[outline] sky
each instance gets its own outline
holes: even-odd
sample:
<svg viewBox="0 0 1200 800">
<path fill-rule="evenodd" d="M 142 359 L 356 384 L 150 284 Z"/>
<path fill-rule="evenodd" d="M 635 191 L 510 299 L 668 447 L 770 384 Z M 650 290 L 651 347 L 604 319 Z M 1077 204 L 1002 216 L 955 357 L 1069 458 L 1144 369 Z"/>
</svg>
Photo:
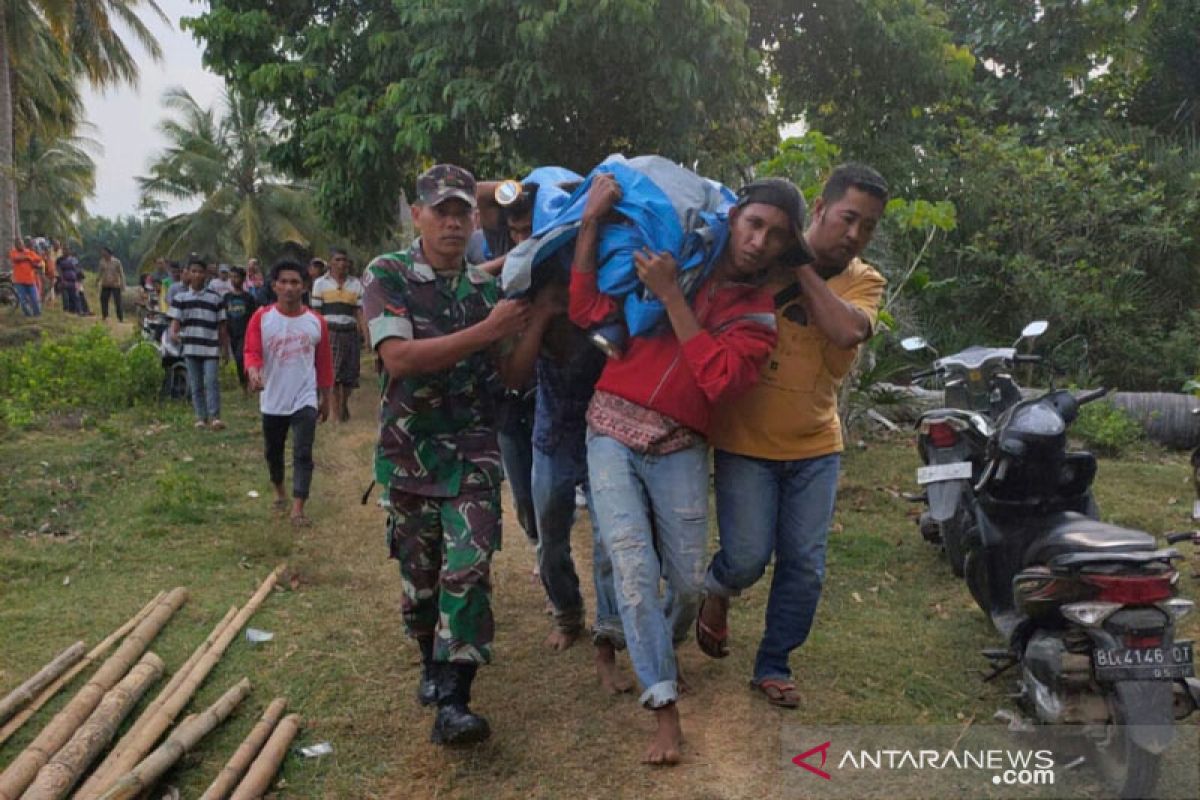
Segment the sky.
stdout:
<svg viewBox="0 0 1200 800">
<path fill-rule="evenodd" d="M 102 93 L 87 87 L 84 92 L 86 116 L 96 129 L 90 134 L 104 149 L 97 157 L 97 180 L 95 197 L 87 204 L 92 214 L 110 217 L 137 213 L 139 196 L 135 177 L 145 172 L 148 163 L 165 142 L 156 128 L 164 113 L 159 102 L 165 89 L 182 85 L 204 107 L 218 100 L 223 88 L 222 80 L 201 66 L 202 48 L 189 34 L 179 29 L 179 18 L 199 14 L 202 6 L 189 0 L 157 0 L 171 22 L 170 28 L 153 16 L 143 13 L 141 17 L 153 31 L 163 51 L 163 62 L 154 63 L 130 37 L 124 37 L 140 65 L 141 77 L 136 87 L 125 86 Z M 168 207 L 168 213 L 185 210 L 185 207 Z"/>
</svg>

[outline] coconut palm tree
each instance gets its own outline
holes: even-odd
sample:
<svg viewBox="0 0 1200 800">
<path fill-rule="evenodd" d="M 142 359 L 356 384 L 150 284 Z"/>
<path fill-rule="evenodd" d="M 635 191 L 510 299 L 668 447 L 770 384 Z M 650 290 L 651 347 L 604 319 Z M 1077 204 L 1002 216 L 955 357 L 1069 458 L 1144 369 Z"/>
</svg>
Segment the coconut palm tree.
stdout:
<svg viewBox="0 0 1200 800">
<path fill-rule="evenodd" d="M 16 180 L 20 202 L 20 220 L 22 230 L 56 236 L 78 236 L 78 224 L 85 212 L 85 201 L 94 193 L 96 165 L 91 155 L 101 151 L 99 143 L 87 136 L 62 136 L 48 140 L 35 136 L 30 138 L 16 160 Z"/>
<path fill-rule="evenodd" d="M 0 4 L 0 244 L 0 254 L 5 253 L 18 224 L 14 155 L 18 107 L 28 118 L 31 110 L 39 112 L 31 118 L 46 121 L 48 111 L 55 111 L 62 123 L 62 115 L 71 111 L 71 97 L 78 103 L 76 91 L 64 89 L 81 77 L 97 87 L 136 82 L 138 67 L 120 32 L 122 26 L 154 60 L 161 59 L 161 49 L 138 13 L 152 13 L 164 22 L 169 22 L 155 0 L 3 0 Z M 45 49 L 47 31 L 58 44 L 59 52 L 56 56 Z M 39 82 L 43 85 L 36 99 L 29 96 Z M 59 91 L 45 91 L 45 84 L 57 86 Z M 62 133 L 73 133 L 73 126 L 65 126 Z"/>
<path fill-rule="evenodd" d="M 197 209 L 166 218 L 151 229 L 146 254 L 148 261 L 161 255 L 176 256 L 189 252 L 202 252 L 224 260 L 272 256 L 287 246 L 308 250 L 325 237 L 306 187 L 289 181 L 272 169 L 266 155 L 273 142 L 275 120 L 261 101 L 228 88 L 223 99 L 223 113 L 199 105 L 184 89 L 176 88 L 166 92 L 162 104 L 174 115 L 166 117 L 158 127 L 169 143 L 150 165 L 148 175 L 138 178 L 144 207 L 165 202 L 198 202 Z"/>
</svg>

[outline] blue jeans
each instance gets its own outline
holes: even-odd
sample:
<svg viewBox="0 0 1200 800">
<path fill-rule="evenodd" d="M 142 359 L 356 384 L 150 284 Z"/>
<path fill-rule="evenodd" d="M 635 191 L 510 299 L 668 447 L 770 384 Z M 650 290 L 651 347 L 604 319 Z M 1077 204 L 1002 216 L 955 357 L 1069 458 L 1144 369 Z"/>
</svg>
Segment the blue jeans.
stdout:
<svg viewBox="0 0 1200 800">
<path fill-rule="evenodd" d="M 571 532 L 575 517 L 575 487 L 587 479 L 586 445 L 581 435 L 556 438 L 553 450 L 547 452 L 535 447 L 533 451 L 532 492 L 538 535 L 537 553 L 540 576 L 547 595 L 554 607 L 556 624 L 564 631 L 577 631 L 583 624 L 583 600 L 579 587 L 580 583 L 571 554 Z M 612 564 L 601 542 L 593 521 L 593 578 L 596 596 L 596 610 L 592 641 L 606 640 L 619 650 L 625 643 L 614 589 Z M 590 517 L 597 519 L 590 490 L 588 500 Z"/>
<path fill-rule="evenodd" d="M 24 284 L 14 283 L 13 287 L 17 297 L 18 303 L 24 315 L 32 317 L 40 316 L 41 312 L 37 290 L 35 286 L 31 284 Z"/>
<path fill-rule="evenodd" d="M 731 598 L 756 582 L 762 576 L 773 552 L 775 564 L 766 613 L 766 625 L 754 666 L 754 680 L 790 679 L 789 654 L 804 643 L 811 628 L 824 580 L 827 536 L 833 513 L 841 455 L 835 454 L 804 460 L 779 461 L 745 457 L 719 450 L 715 454 L 715 478 L 720 550 L 714 556 L 704 581 L 707 593 Z"/>
<path fill-rule="evenodd" d="M 195 416 L 197 420 L 205 421 L 220 418 L 220 400 L 218 375 L 219 359 L 191 356 L 186 356 L 185 360 Z"/>
<path fill-rule="evenodd" d="M 533 466 L 533 403 L 531 399 L 506 398 L 497 435 L 503 469 L 512 495 L 518 522 L 531 543 L 536 544 L 539 538 L 531 487 L 531 474 Z"/>
<path fill-rule="evenodd" d="M 587 445 L 589 476 L 596 522 L 603 545 L 611 557 L 620 617 L 634 670 L 644 690 L 639 702 L 653 709 L 675 702 L 678 692 L 674 642 L 682 639 L 693 624 L 703 586 L 705 551 L 708 529 L 708 469 L 707 446 L 702 444 L 664 456 L 636 453 L 614 439 L 589 431 Z M 669 601 L 660 595 L 660 579 L 665 577 L 670 595 Z"/>
</svg>

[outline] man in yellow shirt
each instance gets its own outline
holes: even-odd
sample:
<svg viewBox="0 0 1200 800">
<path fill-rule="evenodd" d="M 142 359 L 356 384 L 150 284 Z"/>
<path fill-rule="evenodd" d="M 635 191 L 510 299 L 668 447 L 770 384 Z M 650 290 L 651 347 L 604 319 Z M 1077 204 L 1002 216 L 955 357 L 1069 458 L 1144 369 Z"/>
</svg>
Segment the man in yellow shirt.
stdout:
<svg viewBox="0 0 1200 800">
<path fill-rule="evenodd" d="M 706 596 L 697 621 L 697 639 L 703 651 L 714 658 L 727 655 L 727 615 L 730 599 L 759 580 L 774 553 L 775 568 L 767 606 L 765 631 L 758 650 L 751 682 L 772 704 L 795 708 L 800 702 L 788 663 L 790 653 L 804 643 L 810 630 L 823 583 L 827 534 L 832 518 L 843 442 L 837 408 L 838 389 L 856 357 L 858 346 L 872 335 L 885 285 L 882 275 L 859 259 L 885 210 L 888 185 L 873 168 L 849 163 L 834 170 L 815 203 L 805 238 L 814 260 L 773 277 L 778 341 L 755 387 L 717 408 L 709 438 L 715 450 L 715 485 L 720 544 L 704 579 Z"/>
</svg>

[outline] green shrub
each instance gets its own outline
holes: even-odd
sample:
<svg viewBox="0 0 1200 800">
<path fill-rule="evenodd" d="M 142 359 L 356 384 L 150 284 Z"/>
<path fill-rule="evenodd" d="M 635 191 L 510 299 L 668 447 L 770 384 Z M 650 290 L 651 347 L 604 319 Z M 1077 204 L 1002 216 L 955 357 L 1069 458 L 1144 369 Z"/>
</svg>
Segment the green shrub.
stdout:
<svg viewBox="0 0 1200 800">
<path fill-rule="evenodd" d="M 0 352 L 0 423 L 13 427 L 24 427 L 49 414 L 61 411 L 109 412 L 154 399 L 161 384 L 162 374 L 158 356 L 153 347 L 143 343 L 124 351 L 103 326 L 98 325 L 81 332 L 52 338 L 44 334 L 40 340 Z"/>
<path fill-rule="evenodd" d="M 1071 434 L 1083 440 L 1091 450 L 1099 454 L 1116 457 L 1142 439 L 1143 434 L 1140 425 L 1123 410 L 1104 401 L 1085 405 L 1081 410 L 1078 418 L 1071 428 Z"/>
</svg>

